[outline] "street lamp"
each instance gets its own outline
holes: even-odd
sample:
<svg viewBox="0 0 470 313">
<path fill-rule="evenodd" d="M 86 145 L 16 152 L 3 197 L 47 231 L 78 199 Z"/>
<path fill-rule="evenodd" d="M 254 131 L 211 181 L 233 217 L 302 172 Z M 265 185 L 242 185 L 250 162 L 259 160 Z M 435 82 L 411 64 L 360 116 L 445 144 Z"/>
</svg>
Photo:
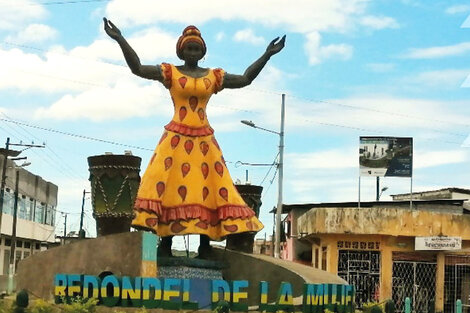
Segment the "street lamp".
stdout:
<svg viewBox="0 0 470 313">
<path fill-rule="evenodd" d="M 242 120 L 241 123 L 251 127 L 263 130 L 268 132 L 273 133 L 278 135 L 280 140 L 279 143 L 279 161 L 277 164 L 277 168 L 279 172 L 278 177 L 278 201 L 276 210 L 275 227 L 275 233 L 274 258 L 280 258 L 280 244 L 281 222 L 282 206 L 283 184 L 283 172 L 284 140 L 284 131 L 285 109 L 285 94 L 282 94 L 281 111 L 281 119 L 280 132 L 273 131 L 256 125 L 252 121 Z"/>
</svg>

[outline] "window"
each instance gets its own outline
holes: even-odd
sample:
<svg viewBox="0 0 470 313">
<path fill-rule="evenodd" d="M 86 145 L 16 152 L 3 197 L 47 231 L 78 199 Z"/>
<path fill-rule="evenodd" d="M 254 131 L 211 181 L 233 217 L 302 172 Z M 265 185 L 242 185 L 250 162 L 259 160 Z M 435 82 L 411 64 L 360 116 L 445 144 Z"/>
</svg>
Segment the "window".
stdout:
<svg viewBox="0 0 470 313">
<path fill-rule="evenodd" d="M 16 246 L 20 248 L 23 247 L 23 241 L 19 240 L 16 241 Z"/>
<path fill-rule="evenodd" d="M 34 218 L 34 222 L 41 223 L 45 222 L 44 221 L 44 213 L 45 205 L 42 203 L 37 203 L 36 206 L 35 214 Z"/>
<path fill-rule="evenodd" d="M 26 206 L 26 198 L 24 197 L 19 197 L 18 200 L 18 209 L 17 214 L 19 215 L 16 217 L 23 219 L 27 219 Z"/>
<path fill-rule="evenodd" d="M 36 250 L 40 250 L 40 243 L 36 243 L 35 248 Z"/>
<path fill-rule="evenodd" d="M 3 213 L 12 215 L 11 214 L 14 206 L 14 197 L 13 193 L 10 192 L 9 189 L 6 189 L 4 193 L 4 194 Z"/>
<path fill-rule="evenodd" d="M 31 248 L 31 243 L 27 241 L 24 243 L 24 248 L 29 249 Z"/>
<path fill-rule="evenodd" d="M 9 263 L 10 251 L 8 250 L 4 250 L 4 254 L 3 267 L 3 274 L 6 275 L 8 274 Z"/>
<path fill-rule="evenodd" d="M 5 238 L 5 246 L 11 246 L 11 239 L 7 238 Z"/>
<path fill-rule="evenodd" d="M 315 264 L 315 268 L 319 268 L 320 264 L 319 263 L 319 248 L 315 248 L 315 255 L 314 260 Z"/>
<path fill-rule="evenodd" d="M 326 271 L 327 269 L 327 260 L 328 262 L 327 255 L 327 246 L 322 246 L 321 249 L 321 269 Z"/>
<path fill-rule="evenodd" d="M 54 206 L 51 206 L 51 224 L 49 225 L 53 226 L 55 225 L 56 215 L 56 210 Z"/>
<path fill-rule="evenodd" d="M 49 225 L 53 225 L 52 220 L 53 222 L 53 213 L 54 211 L 52 206 L 51 205 L 47 205 L 46 208 L 46 213 L 45 224 Z"/>
</svg>

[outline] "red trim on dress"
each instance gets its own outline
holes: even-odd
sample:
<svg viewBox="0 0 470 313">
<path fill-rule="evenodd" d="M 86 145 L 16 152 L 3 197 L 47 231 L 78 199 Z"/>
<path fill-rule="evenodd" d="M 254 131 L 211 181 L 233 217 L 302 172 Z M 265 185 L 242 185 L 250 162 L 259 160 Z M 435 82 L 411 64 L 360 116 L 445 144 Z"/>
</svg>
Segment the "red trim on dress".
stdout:
<svg viewBox="0 0 470 313">
<path fill-rule="evenodd" d="M 221 92 L 222 88 L 224 72 L 221 68 L 218 68 L 213 70 L 214 75 L 216 79 L 214 85 L 214 94 L 217 94 L 220 90 Z"/>
<path fill-rule="evenodd" d="M 170 89 L 172 84 L 172 72 L 171 65 L 167 63 L 162 63 L 161 66 L 162 74 L 163 78 L 163 82 L 164 86 L 168 89 Z"/>
<path fill-rule="evenodd" d="M 214 133 L 214 130 L 209 126 L 196 127 L 190 126 L 176 122 L 172 120 L 171 122 L 164 127 L 167 131 L 171 131 L 182 135 L 194 137 L 199 137 L 211 135 Z"/>
<path fill-rule="evenodd" d="M 216 226 L 220 221 L 228 219 L 249 219 L 255 215 L 254 211 L 246 205 L 235 205 L 231 204 L 220 206 L 216 210 L 212 210 L 200 204 L 188 204 L 172 207 L 163 207 L 160 200 L 137 198 L 133 209 L 139 212 L 144 211 L 157 215 L 160 223 L 168 224 L 173 221 L 181 220 L 198 219 Z"/>
</svg>

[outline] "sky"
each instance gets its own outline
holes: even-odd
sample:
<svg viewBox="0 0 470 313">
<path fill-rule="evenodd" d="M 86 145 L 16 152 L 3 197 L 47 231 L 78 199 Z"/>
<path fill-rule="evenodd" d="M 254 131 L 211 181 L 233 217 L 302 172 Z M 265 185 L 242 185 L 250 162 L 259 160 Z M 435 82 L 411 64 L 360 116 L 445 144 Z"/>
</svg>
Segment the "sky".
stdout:
<svg viewBox="0 0 470 313">
<path fill-rule="evenodd" d="M 413 178 L 381 178 L 381 187 L 388 187 L 380 199 L 389 201 L 392 194 L 429 190 L 450 187 L 470 188 L 468 177 L 470 168 L 470 5 L 464 1 L 300 0 L 215 1 L 87 0 L 0 0 L 0 145 L 9 137 L 13 143 L 45 143 L 47 147 L 27 150 L 23 153 L 31 163 L 28 170 L 59 186 L 58 211 L 69 213 L 67 229 L 77 229 L 83 189 L 90 191 L 87 157 L 108 152 L 121 155 L 126 149 L 141 157 L 143 171 L 173 111 L 168 91 L 159 83 L 134 76 L 127 67 L 118 45 L 104 33 L 102 19 L 106 17 L 119 27 L 144 64 L 181 63 L 175 52 L 176 40 L 186 25 L 196 25 L 202 32 L 208 51 L 200 66 L 212 68 L 219 67 L 232 74 L 240 74 L 263 53 L 271 40 L 285 34 L 287 38 L 284 50 L 272 58 L 255 81 L 248 87 L 223 91 L 211 98 L 207 112 L 233 179 L 244 182 L 247 169 L 250 183 L 264 186 L 260 219 L 266 227 L 257 236 L 272 235 L 272 215 L 268 213 L 277 203 L 277 177 L 272 167 L 239 165 L 242 163 L 273 163 L 278 153 L 279 136 L 243 125 L 240 120 L 250 120 L 262 127 L 279 131 L 281 95 L 286 93 L 284 188 L 283 203 L 300 203 L 357 201 L 360 193 L 361 201 L 375 201 L 375 177 L 362 177 L 359 190 L 358 144 L 360 136 L 390 136 L 413 137 L 414 159 Z M 89 235 L 95 235 L 91 204 L 88 194 L 85 206 L 85 227 Z M 56 232 L 63 232 L 64 215 L 58 212 Z M 179 240 L 177 245 L 184 248 L 184 242 Z"/>
</svg>

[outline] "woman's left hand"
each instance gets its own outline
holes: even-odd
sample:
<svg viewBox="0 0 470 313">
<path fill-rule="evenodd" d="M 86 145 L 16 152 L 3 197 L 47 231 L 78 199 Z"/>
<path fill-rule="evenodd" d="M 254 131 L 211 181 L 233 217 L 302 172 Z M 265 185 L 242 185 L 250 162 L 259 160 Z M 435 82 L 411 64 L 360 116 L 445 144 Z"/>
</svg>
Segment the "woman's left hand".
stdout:
<svg viewBox="0 0 470 313">
<path fill-rule="evenodd" d="M 279 41 L 279 37 L 278 37 L 271 41 L 266 50 L 267 53 L 271 56 L 278 53 L 279 52 L 284 48 L 285 44 L 286 35 L 284 35 Z"/>
</svg>

